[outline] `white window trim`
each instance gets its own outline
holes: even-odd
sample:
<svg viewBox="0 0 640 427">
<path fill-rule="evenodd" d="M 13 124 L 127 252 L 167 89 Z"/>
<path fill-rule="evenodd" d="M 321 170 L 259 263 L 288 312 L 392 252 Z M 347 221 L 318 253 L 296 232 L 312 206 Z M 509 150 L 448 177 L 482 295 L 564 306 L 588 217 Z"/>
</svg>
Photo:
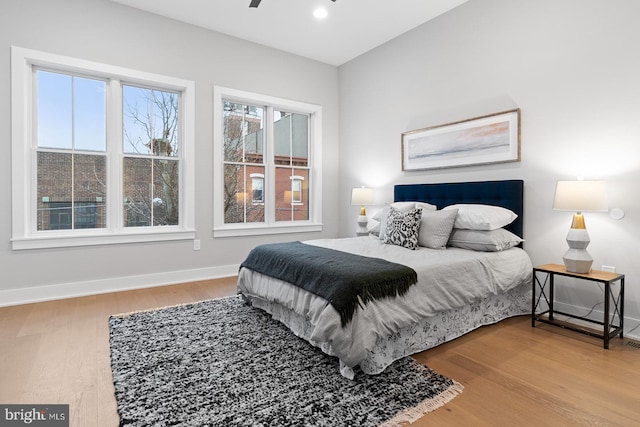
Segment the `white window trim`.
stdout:
<svg viewBox="0 0 640 427">
<path fill-rule="evenodd" d="M 11 98 L 12 116 L 12 237 L 11 242 L 13 250 L 48 248 L 142 242 L 151 242 L 195 239 L 195 181 L 194 162 L 195 140 L 195 83 L 191 81 L 39 51 L 12 46 L 11 57 L 12 94 Z M 113 217 L 121 192 L 122 177 L 109 176 L 108 193 L 110 220 L 105 229 L 37 232 L 32 214 L 35 198 L 34 192 L 36 173 L 35 151 L 32 147 L 33 137 L 32 109 L 34 105 L 32 71 L 34 66 L 124 81 L 133 84 L 147 85 L 181 92 L 181 153 L 180 224 L 175 226 L 123 229 L 121 218 Z M 121 139 L 121 131 L 118 127 L 117 120 L 112 120 L 107 133 Z M 117 116 L 122 107 L 111 102 L 106 113 Z"/>
<path fill-rule="evenodd" d="M 214 194 L 213 203 L 214 221 L 213 238 L 307 232 L 318 232 L 322 230 L 322 106 L 295 101 L 218 86 L 214 86 L 214 118 L 213 122 L 214 142 Z M 223 208 L 224 204 L 223 188 L 224 178 L 223 108 L 222 99 L 229 99 L 239 103 L 267 105 L 291 112 L 310 115 L 310 128 L 312 167 L 309 172 L 311 186 L 310 190 L 311 200 L 309 201 L 310 221 L 277 221 L 270 220 L 269 212 L 265 212 L 266 222 L 260 223 L 225 224 Z M 265 183 L 265 202 L 267 206 L 273 206 L 275 201 L 275 189 Z M 265 125 L 268 131 L 272 125 L 267 118 Z"/>
</svg>

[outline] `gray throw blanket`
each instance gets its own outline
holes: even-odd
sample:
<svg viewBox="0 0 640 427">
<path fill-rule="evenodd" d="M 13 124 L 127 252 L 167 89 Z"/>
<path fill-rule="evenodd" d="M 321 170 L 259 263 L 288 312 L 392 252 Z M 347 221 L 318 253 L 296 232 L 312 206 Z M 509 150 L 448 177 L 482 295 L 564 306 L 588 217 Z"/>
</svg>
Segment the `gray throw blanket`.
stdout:
<svg viewBox="0 0 640 427">
<path fill-rule="evenodd" d="M 409 287 L 417 282 L 417 273 L 409 267 L 377 258 L 366 257 L 336 250 L 295 242 L 260 245 L 253 249 L 241 266 L 265 275 L 285 281 L 304 289 L 327 300 L 340 315 L 342 327 L 346 326 L 351 320 L 360 300 L 365 304 L 372 300 L 404 295 Z"/>
</svg>

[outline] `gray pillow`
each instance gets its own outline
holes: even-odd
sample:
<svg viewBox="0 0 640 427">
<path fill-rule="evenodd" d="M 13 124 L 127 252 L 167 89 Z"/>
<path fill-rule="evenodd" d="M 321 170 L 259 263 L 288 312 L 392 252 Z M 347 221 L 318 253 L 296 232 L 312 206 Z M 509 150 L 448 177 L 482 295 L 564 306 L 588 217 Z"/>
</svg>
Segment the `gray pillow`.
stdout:
<svg viewBox="0 0 640 427">
<path fill-rule="evenodd" d="M 524 241 L 523 239 L 505 229 L 499 229 L 488 231 L 461 229 L 454 228 L 449 239 L 448 245 L 454 247 L 479 251 L 487 251 L 491 252 L 509 249 L 519 244 Z"/>
<path fill-rule="evenodd" d="M 455 222 L 457 213 L 457 209 L 452 209 L 448 210 L 444 210 L 428 212 L 423 212 L 420 224 L 418 238 L 418 244 L 421 246 L 436 249 L 445 248 L 447 244 Z"/>
</svg>

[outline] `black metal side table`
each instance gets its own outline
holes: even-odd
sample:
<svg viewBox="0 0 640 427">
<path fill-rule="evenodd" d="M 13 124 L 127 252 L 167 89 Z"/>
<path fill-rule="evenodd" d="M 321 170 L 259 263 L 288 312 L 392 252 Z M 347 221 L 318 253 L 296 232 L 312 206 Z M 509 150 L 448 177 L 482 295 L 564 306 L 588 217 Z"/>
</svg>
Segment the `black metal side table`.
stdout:
<svg viewBox="0 0 640 427">
<path fill-rule="evenodd" d="M 532 327 L 535 327 L 535 322 L 537 321 L 557 326 L 598 338 L 603 339 L 603 345 L 605 349 L 609 349 L 609 339 L 618 335 L 623 339 L 624 303 L 624 290 L 625 278 L 624 274 L 593 270 L 587 274 L 568 272 L 564 265 L 554 264 L 546 264 L 533 268 Z M 604 317 L 603 322 L 559 311 L 554 309 L 554 279 L 556 275 L 602 283 L 604 287 Z M 559 321 L 554 318 L 555 313 L 571 318 L 586 322 L 602 325 L 602 334 L 591 329 L 583 328 L 573 324 Z M 613 294 L 612 285 L 616 282 L 620 282 L 620 289 L 617 297 Z M 543 301 L 548 307 L 547 311 L 535 312 Z M 545 274 L 543 283 L 538 277 Z M 618 325 L 613 324 L 617 315 Z"/>
</svg>

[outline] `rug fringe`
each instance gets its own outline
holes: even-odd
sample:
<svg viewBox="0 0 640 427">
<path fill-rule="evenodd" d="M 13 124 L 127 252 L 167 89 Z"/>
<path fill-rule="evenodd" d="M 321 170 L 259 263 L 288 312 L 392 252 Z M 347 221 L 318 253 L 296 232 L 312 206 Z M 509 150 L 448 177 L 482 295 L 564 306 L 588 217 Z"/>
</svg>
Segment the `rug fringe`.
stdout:
<svg viewBox="0 0 640 427">
<path fill-rule="evenodd" d="M 378 427 L 398 427 L 405 426 L 414 422 L 421 417 L 443 406 L 461 393 L 464 388 L 460 383 L 453 381 L 453 384 L 444 391 L 435 397 L 426 399 L 419 404 L 413 407 L 405 409 L 397 414 L 392 418 L 383 423 Z"/>
</svg>

